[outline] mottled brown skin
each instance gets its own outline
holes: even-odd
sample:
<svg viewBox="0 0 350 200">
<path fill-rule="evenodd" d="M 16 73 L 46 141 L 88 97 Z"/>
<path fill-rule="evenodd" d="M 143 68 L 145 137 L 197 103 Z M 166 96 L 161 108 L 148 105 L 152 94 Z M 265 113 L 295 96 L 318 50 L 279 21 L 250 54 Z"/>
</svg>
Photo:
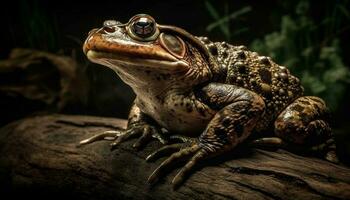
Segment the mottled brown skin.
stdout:
<svg viewBox="0 0 350 200">
<path fill-rule="evenodd" d="M 298 78 L 292 75 L 287 68 L 274 63 L 269 57 L 261 56 L 243 46 L 235 46 L 222 42 L 211 42 L 205 37 L 195 37 L 180 28 L 156 24 L 152 17 L 146 15 L 136 15 L 126 24 L 114 21 L 106 21 L 102 29 L 95 29 L 90 32 L 83 49 L 87 56 L 91 61 L 110 67 L 133 89 L 137 96 L 129 115 L 128 128 L 124 131 L 109 131 L 80 142 L 85 144 L 104 139 L 113 139 L 112 149 L 117 147 L 119 143 L 133 137 L 139 137 L 133 147 L 139 148 L 146 144 L 152 137 L 157 137 L 163 144 L 176 140 L 184 142 L 166 145 L 146 158 L 150 161 L 171 154 L 149 177 L 148 182 L 153 184 L 163 175 L 165 170 L 175 163 L 186 158 L 190 159 L 172 181 L 174 186 L 178 186 L 197 163 L 207 158 L 219 155 L 232 150 L 239 144 L 250 138 L 256 146 L 266 145 L 323 152 L 327 159 L 335 162 L 334 145 L 332 141 L 331 130 L 327 121 L 328 111 L 324 101 L 317 97 L 303 96 L 303 89 Z"/>
</svg>

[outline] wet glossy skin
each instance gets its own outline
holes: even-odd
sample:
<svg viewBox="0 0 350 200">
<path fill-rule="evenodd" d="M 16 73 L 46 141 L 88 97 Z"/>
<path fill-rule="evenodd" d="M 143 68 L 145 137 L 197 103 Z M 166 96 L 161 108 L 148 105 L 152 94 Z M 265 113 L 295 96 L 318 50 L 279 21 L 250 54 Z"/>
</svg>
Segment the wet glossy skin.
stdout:
<svg viewBox="0 0 350 200">
<path fill-rule="evenodd" d="M 106 21 L 103 28 L 92 30 L 85 42 L 83 49 L 89 60 L 112 68 L 124 82 L 131 86 L 137 96 L 129 115 L 128 129 L 122 132 L 110 132 L 82 141 L 81 144 L 89 143 L 103 138 L 107 136 L 115 136 L 115 140 L 112 144 L 112 148 L 116 147 L 119 143 L 131 137 L 140 136 L 134 146 L 138 148 L 146 143 L 152 136 L 157 137 L 163 144 L 172 140 L 169 135 L 177 135 L 176 139 L 181 139 L 184 143 L 167 145 L 149 156 L 146 160 L 151 160 L 167 153 L 175 152 L 158 167 L 149 178 L 148 182 L 153 183 L 162 176 L 164 170 L 182 157 L 191 157 L 189 161 L 173 180 L 174 187 L 180 184 L 195 164 L 199 161 L 233 150 L 236 145 L 244 141 L 250 136 L 256 139 L 252 142 L 259 145 L 267 144 L 286 147 L 291 146 L 301 148 L 322 150 L 329 160 L 335 160 L 334 147 L 331 143 L 331 131 L 327 121 L 328 113 L 325 103 L 318 97 L 303 97 L 303 90 L 298 79 L 291 74 L 287 68 L 276 64 L 269 58 L 247 50 L 245 46 L 235 46 L 222 42 L 212 42 L 204 37 L 195 37 L 180 28 L 170 26 L 158 25 L 153 18 L 147 15 L 136 15 L 126 24 L 114 21 Z"/>
</svg>

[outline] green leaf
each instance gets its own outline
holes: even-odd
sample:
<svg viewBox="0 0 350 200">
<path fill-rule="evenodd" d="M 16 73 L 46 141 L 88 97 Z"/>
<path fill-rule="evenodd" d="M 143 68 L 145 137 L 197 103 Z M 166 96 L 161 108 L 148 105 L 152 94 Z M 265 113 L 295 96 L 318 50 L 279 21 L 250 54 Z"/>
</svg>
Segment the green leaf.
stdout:
<svg viewBox="0 0 350 200">
<path fill-rule="evenodd" d="M 209 1 L 205 1 L 205 5 L 210 15 L 217 21 L 221 20 L 220 19 L 220 16 L 217 11 L 214 7 Z M 223 34 L 224 34 L 227 39 L 229 39 L 230 33 L 230 31 L 227 23 L 225 23 L 227 24 L 221 23 L 217 25 L 220 29 Z M 208 25 L 206 29 L 209 33 L 213 28 L 217 27 L 209 28 L 210 25 Z"/>
<path fill-rule="evenodd" d="M 210 31 L 216 27 L 222 25 L 222 24 L 227 22 L 233 19 L 235 19 L 242 15 L 247 13 L 251 11 L 252 10 L 250 6 L 247 6 L 237 11 L 235 11 L 229 15 L 221 18 L 214 22 L 208 25 L 206 29 L 208 31 Z"/>
<path fill-rule="evenodd" d="M 207 0 L 205 1 L 205 5 L 209 13 L 215 20 L 219 20 L 220 16 L 216 10 L 211 3 Z"/>
</svg>

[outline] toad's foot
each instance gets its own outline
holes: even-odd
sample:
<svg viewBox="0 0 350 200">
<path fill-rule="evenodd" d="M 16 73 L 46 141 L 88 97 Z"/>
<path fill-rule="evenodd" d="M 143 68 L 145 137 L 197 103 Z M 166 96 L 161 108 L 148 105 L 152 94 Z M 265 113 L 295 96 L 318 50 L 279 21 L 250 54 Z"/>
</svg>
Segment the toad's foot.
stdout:
<svg viewBox="0 0 350 200">
<path fill-rule="evenodd" d="M 139 137 L 137 141 L 133 144 L 133 147 L 138 150 L 145 146 L 152 138 L 157 138 L 161 143 L 166 144 L 167 140 L 158 128 L 154 126 L 142 123 L 134 123 L 136 124 L 131 124 L 127 129 L 123 130 L 110 131 L 106 131 L 100 134 L 91 137 L 84 140 L 80 141 L 79 146 L 84 145 L 98 141 L 104 140 L 113 141 L 114 141 L 111 145 L 111 150 L 114 150 L 120 143 L 125 141 L 129 139 Z"/>
<path fill-rule="evenodd" d="M 191 139 L 184 143 L 178 144 L 172 144 L 164 146 L 159 149 L 151 154 L 145 159 L 148 161 L 152 161 L 157 159 L 168 154 L 173 153 L 173 154 L 160 164 L 160 166 L 152 173 L 148 179 L 148 183 L 153 184 L 157 182 L 159 178 L 163 176 L 168 170 L 177 163 L 187 158 L 190 158 L 186 164 L 178 173 L 173 179 L 172 182 L 174 189 L 176 189 L 183 182 L 186 177 L 192 170 L 198 162 L 211 155 L 201 145 L 197 139 Z"/>
</svg>

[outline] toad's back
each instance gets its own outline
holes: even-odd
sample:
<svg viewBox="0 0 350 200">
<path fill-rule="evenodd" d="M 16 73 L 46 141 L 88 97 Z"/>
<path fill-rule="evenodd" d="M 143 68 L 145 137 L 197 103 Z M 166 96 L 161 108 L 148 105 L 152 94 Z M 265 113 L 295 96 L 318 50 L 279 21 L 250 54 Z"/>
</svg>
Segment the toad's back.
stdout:
<svg viewBox="0 0 350 200">
<path fill-rule="evenodd" d="M 256 52 L 248 51 L 245 46 L 235 46 L 228 44 L 225 42 L 211 42 L 205 37 L 198 37 L 204 43 L 211 53 L 217 57 L 217 61 L 221 63 L 222 71 L 219 78 L 221 82 L 242 87 L 255 92 L 261 96 L 266 104 L 265 113 L 261 120 L 257 125 L 255 129 L 258 131 L 266 129 L 271 126 L 279 113 L 287 106 L 297 98 L 303 95 L 303 89 L 298 78 L 292 75 L 286 67 L 278 65 L 268 57 L 264 56 L 259 56 Z"/>
</svg>

